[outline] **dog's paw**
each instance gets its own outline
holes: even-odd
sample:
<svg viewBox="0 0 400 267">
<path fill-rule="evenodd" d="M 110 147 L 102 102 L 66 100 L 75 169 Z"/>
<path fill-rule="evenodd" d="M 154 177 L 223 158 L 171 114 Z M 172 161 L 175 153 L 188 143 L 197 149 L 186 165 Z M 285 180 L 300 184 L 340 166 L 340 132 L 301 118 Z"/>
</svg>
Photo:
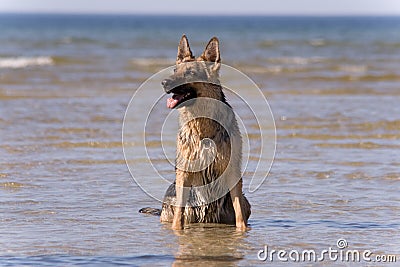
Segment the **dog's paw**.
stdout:
<svg viewBox="0 0 400 267">
<path fill-rule="evenodd" d="M 171 230 L 183 230 L 183 225 L 178 223 L 173 223 L 171 228 L 173 229 Z"/>
<path fill-rule="evenodd" d="M 236 230 L 240 232 L 244 232 L 250 228 L 243 222 L 239 222 L 241 223 L 236 223 Z"/>
</svg>

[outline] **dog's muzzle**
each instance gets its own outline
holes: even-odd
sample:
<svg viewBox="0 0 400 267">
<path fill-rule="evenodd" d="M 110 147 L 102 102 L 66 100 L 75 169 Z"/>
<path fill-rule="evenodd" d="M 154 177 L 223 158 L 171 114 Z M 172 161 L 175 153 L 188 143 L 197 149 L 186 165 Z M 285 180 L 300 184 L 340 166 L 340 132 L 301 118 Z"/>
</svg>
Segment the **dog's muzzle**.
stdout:
<svg viewBox="0 0 400 267">
<path fill-rule="evenodd" d="M 172 89 L 176 86 L 173 86 L 174 83 L 172 79 L 167 79 L 169 78 L 165 79 L 161 82 L 161 83 L 163 87 L 165 92 L 168 94 L 170 94 Z"/>
</svg>

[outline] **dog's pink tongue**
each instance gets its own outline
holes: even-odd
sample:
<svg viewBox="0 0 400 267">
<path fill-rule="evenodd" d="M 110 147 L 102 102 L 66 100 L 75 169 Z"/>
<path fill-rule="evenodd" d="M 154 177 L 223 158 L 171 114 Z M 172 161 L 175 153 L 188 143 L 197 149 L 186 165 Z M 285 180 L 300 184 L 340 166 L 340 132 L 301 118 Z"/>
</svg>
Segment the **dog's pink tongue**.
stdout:
<svg viewBox="0 0 400 267">
<path fill-rule="evenodd" d="M 171 109 L 172 109 L 177 105 L 179 101 L 178 99 L 174 99 L 171 97 L 172 98 L 168 98 L 167 101 L 167 107 Z"/>
</svg>

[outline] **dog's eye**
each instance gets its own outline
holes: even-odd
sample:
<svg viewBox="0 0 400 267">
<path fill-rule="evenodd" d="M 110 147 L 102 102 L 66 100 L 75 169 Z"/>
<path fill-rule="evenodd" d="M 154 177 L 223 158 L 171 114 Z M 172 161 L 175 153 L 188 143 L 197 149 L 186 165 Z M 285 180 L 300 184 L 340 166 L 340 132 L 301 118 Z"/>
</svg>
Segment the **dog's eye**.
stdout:
<svg viewBox="0 0 400 267">
<path fill-rule="evenodd" d="M 173 72 L 176 73 L 177 71 L 176 67 L 175 69 L 174 67 Z"/>
<path fill-rule="evenodd" d="M 195 71 L 190 71 L 191 76 L 192 75 L 195 75 Z"/>
</svg>

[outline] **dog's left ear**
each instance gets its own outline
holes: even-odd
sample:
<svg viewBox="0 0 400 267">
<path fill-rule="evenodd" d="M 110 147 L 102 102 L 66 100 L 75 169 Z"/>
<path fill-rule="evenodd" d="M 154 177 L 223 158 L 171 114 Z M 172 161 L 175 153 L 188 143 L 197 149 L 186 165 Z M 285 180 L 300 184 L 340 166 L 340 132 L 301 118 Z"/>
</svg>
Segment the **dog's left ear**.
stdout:
<svg viewBox="0 0 400 267">
<path fill-rule="evenodd" d="M 187 38 L 184 34 L 181 38 L 178 48 L 178 52 L 177 56 L 176 63 L 179 64 L 183 62 L 193 60 L 194 58 Z"/>
<path fill-rule="evenodd" d="M 213 37 L 209 42 L 206 47 L 204 51 L 200 57 L 200 59 L 209 62 L 214 62 L 215 64 L 214 68 L 217 69 L 220 67 L 220 63 L 221 59 L 220 58 L 219 41 L 217 37 Z"/>
</svg>

